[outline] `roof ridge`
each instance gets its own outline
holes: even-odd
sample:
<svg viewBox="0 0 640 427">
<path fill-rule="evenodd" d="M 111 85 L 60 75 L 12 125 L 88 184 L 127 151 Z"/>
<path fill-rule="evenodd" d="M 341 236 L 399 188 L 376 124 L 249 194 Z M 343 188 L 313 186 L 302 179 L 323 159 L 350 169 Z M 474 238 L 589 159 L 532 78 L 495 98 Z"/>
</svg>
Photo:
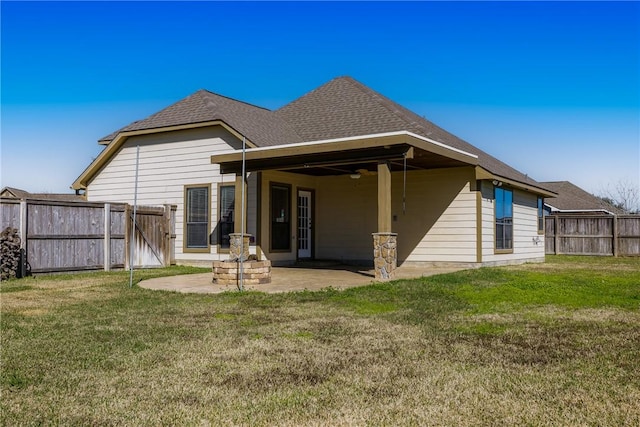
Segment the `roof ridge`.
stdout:
<svg viewBox="0 0 640 427">
<path fill-rule="evenodd" d="M 242 104 L 257 108 L 268 111 L 274 111 L 264 107 L 260 106 L 244 101 L 240 100 L 213 92 L 206 89 L 200 89 L 193 94 L 192 95 L 203 93 L 205 93 L 209 95 L 213 95 L 232 101 Z"/>
</svg>

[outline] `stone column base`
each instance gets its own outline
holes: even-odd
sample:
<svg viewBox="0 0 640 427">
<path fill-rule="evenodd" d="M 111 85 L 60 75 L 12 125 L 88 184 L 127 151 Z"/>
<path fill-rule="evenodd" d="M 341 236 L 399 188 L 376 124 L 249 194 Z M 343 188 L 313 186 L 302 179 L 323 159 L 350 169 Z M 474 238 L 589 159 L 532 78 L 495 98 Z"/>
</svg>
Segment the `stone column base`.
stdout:
<svg viewBox="0 0 640 427">
<path fill-rule="evenodd" d="M 373 233 L 374 257 L 375 279 L 378 280 L 392 280 L 395 276 L 395 271 L 397 267 L 397 233 Z"/>
<path fill-rule="evenodd" d="M 247 261 L 242 263 L 243 281 L 245 285 L 255 285 L 271 283 L 271 263 L 268 259 L 263 261 Z M 240 278 L 240 262 L 234 261 L 213 261 L 213 283 L 225 286 L 238 286 Z"/>
<path fill-rule="evenodd" d="M 252 235 L 248 234 L 236 233 L 229 233 L 230 241 L 230 251 L 229 253 L 231 261 L 236 261 L 240 259 L 244 261 L 249 259 L 249 250 L 250 240 Z"/>
</svg>

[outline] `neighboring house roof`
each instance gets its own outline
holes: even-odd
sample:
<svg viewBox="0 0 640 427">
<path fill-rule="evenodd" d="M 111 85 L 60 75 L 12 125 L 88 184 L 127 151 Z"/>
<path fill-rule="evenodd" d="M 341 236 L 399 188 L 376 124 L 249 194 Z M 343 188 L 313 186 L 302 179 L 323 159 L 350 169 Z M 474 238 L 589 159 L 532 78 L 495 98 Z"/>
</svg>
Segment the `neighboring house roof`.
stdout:
<svg viewBox="0 0 640 427">
<path fill-rule="evenodd" d="M 277 110 L 272 111 L 203 90 L 197 92 L 143 120 L 137 121 L 103 138 L 98 142 L 105 144 L 121 143 L 125 136 L 134 132 L 188 125 L 204 124 L 216 121 L 223 122 L 239 134 L 245 136 L 255 147 L 266 147 L 304 142 L 360 137 L 364 135 L 383 134 L 401 131 L 409 132 L 476 156 L 478 166 L 487 172 L 482 179 L 497 176 L 544 190 L 544 186 L 499 160 L 349 77 L 338 77 Z M 73 188 L 82 188 L 115 151 L 105 150 L 74 183 Z"/>
<path fill-rule="evenodd" d="M 0 197 L 12 198 L 17 199 L 34 199 L 45 200 L 68 201 L 85 201 L 84 197 L 80 195 L 73 194 L 49 193 L 34 193 L 28 192 L 24 190 L 19 189 L 10 187 L 4 187 L 0 193 Z"/>
<path fill-rule="evenodd" d="M 558 194 L 555 198 L 545 199 L 545 203 L 552 211 L 579 212 L 606 212 L 614 214 L 624 214 L 624 211 L 608 203 L 568 181 L 555 181 L 553 182 L 541 182 L 545 187 Z"/>
</svg>

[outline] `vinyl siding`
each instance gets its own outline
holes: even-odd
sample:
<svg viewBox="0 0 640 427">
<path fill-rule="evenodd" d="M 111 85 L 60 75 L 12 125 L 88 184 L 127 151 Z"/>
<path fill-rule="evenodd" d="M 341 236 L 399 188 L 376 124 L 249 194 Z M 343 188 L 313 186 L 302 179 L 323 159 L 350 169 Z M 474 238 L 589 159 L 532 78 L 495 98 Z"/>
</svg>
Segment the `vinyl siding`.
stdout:
<svg viewBox="0 0 640 427">
<path fill-rule="evenodd" d="M 544 260 L 545 250 L 544 236 L 537 233 L 537 195 L 513 188 L 513 237 L 514 241 L 513 253 L 495 254 L 495 220 L 493 196 L 493 186 L 488 182 L 484 182 L 482 189 L 482 263 L 503 263 L 518 262 L 527 260 L 534 261 Z"/>
<path fill-rule="evenodd" d="M 316 250 L 317 257 L 323 259 L 334 259 L 346 261 L 373 261 L 372 233 L 377 232 L 377 177 L 373 175 L 366 175 L 357 180 L 351 179 L 349 175 L 319 178 L 317 194 Z"/>
<path fill-rule="evenodd" d="M 419 171 L 408 173 L 406 196 L 406 213 L 402 213 L 402 176 L 394 177 L 393 188 L 393 214 L 397 216 L 397 221 L 393 221 L 393 231 L 398 233 L 399 262 L 455 262 L 472 263 L 476 261 L 476 196 L 470 187 L 474 179 L 473 168 L 453 168 L 428 171 Z"/>
<path fill-rule="evenodd" d="M 123 202 L 133 204 L 136 154 L 136 147 L 140 146 L 137 205 L 157 205 L 168 204 L 177 205 L 176 218 L 176 261 L 207 261 L 226 258 L 227 254 L 218 254 L 217 245 L 211 245 L 209 253 L 188 253 L 183 252 L 184 204 L 184 186 L 189 185 L 205 185 L 210 186 L 211 233 L 216 229 L 218 213 L 218 196 L 217 191 L 219 183 L 232 184 L 236 181 L 234 175 L 220 175 L 219 166 L 210 164 L 210 156 L 218 152 L 240 147 L 241 142 L 220 126 L 210 127 L 130 137 L 116 154 L 100 171 L 88 185 L 87 195 L 89 201 L 100 201 Z M 255 175 L 249 177 L 248 206 L 249 233 L 255 232 L 256 204 L 256 180 Z"/>
<path fill-rule="evenodd" d="M 403 173 L 397 172 L 392 173 L 392 231 L 398 233 L 398 250 L 399 262 L 476 262 L 476 195 L 469 189 L 473 174 L 471 167 L 428 171 L 412 171 L 407 173 L 406 200 L 406 212 L 402 209 L 403 193 Z M 299 187 L 315 189 L 315 258 L 320 259 L 330 259 L 346 261 L 373 262 L 372 233 L 377 232 L 377 175 L 370 174 L 355 180 L 346 175 L 322 177 L 308 177 L 292 174 L 265 173 L 263 180 L 263 230 L 268 230 L 268 180 L 292 184 L 292 198 Z M 266 256 L 275 261 L 295 260 L 295 252 L 271 254 L 263 246 Z M 268 239 L 268 233 L 263 232 L 264 239 Z M 295 198 L 292 204 L 295 217 Z"/>
</svg>

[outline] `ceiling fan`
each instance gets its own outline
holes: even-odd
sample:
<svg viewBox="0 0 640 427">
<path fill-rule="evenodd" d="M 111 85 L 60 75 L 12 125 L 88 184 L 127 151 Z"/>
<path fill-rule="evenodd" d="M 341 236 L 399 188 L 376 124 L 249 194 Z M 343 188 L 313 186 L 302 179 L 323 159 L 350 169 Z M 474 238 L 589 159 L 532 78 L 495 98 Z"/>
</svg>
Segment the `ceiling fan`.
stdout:
<svg viewBox="0 0 640 427">
<path fill-rule="evenodd" d="M 363 176 L 373 176 L 377 175 L 377 171 L 370 171 L 367 169 L 361 168 L 363 169 L 357 169 L 356 172 L 357 173 Z"/>
</svg>

